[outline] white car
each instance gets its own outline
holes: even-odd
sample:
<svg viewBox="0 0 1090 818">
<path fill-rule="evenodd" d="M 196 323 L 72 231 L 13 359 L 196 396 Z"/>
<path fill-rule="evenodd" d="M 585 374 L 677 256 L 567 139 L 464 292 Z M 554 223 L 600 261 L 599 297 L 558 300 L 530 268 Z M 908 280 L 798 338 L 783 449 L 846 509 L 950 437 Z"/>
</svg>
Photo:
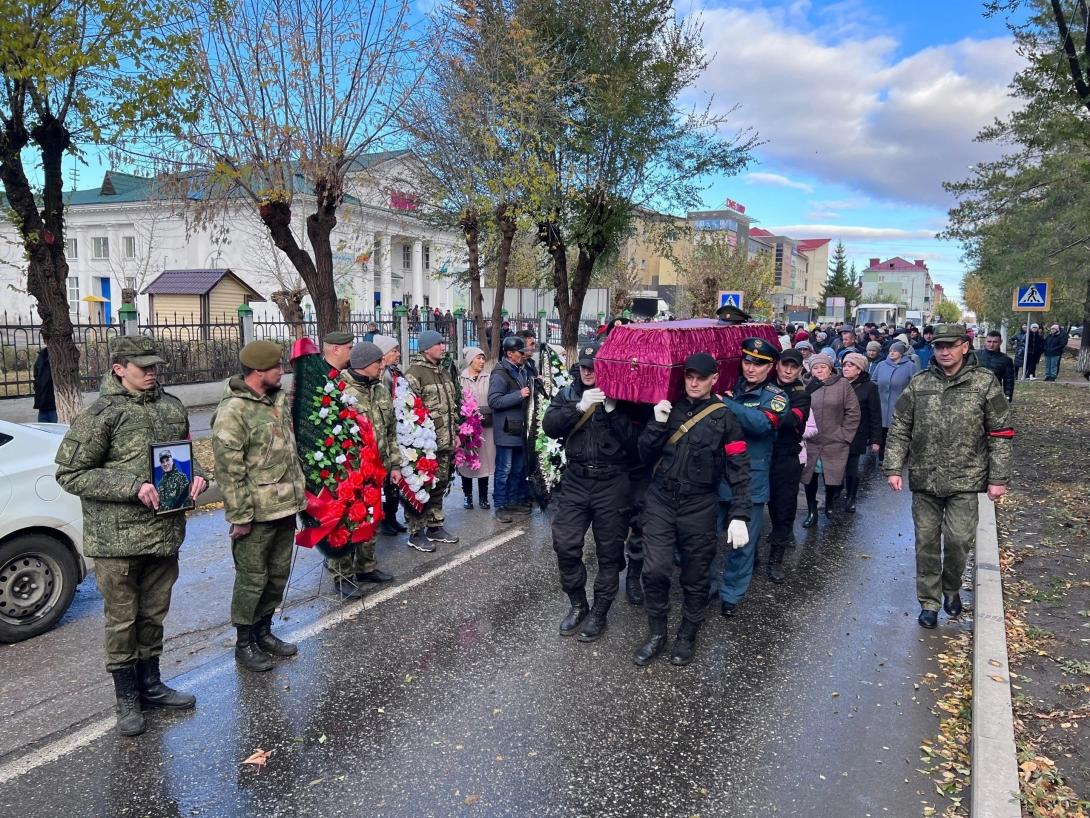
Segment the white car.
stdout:
<svg viewBox="0 0 1090 818">
<path fill-rule="evenodd" d="M 0 643 L 17 642 L 37 635 L 53 627 L 66 611 L 78 585 L 88 573 L 88 564 L 82 554 L 83 520 L 80 499 L 62 490 L 56 481 L 54 457 L 68 426 L 57 424 L 22 424 L 0 421 Z"/>
</svg>

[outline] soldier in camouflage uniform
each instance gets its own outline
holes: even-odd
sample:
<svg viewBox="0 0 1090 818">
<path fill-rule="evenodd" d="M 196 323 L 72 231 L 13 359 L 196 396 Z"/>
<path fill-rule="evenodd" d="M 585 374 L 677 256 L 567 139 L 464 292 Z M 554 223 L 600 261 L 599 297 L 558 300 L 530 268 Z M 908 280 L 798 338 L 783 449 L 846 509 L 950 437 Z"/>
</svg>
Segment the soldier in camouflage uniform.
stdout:
<svg viewBox="0 0 1090 818">
<path fill-rule="evenodd" d="M 187 504 L 190 482 L 184 473 L 176 468 L 171 453 L 167 450 L 159 456 L 160 466 L 163 472 L 157 487 L 160 501 L 160 510 L 164 511 L 179 509 Z"/>
<path fill-rule="evenodd" d="M 271 634 L 272 615 L 281 602 L 288 579 L 296 526 L 295 515 L 306 507 L 304 478 L 297 454 L 288 395 L 279 389 L 283 373 L 281 346 L 264 340 L 249 342 L 238 354 L 243 374 L 229 379 L 212 421 L 216 476 L 223 495 L 236 572 L 231 608 L 232 621 L 237 630 L 236 659 L 241 668 L 256 672 L 267 671 L 274 665 L 268 656 L 286 657 L 297 654 L 297 647 Z"/>
<path fill-rule="evenodd" d="M 399 479 L 400 453 L 396 438 L 396 419 L 390 393 L 380 378 L 383 367 L 383 352 L 375 343 L 361 342 L 352 349 L 349 366 L 345 371 L 347 385 L 346 392 L 358 399 L 355 408 L 370 419 L 383 465 L 394 479 Z M 392 581 L 393 576 L 379 569 L 374 556 L 375 538 L 356 544 L 352 553 L 338 559 L 326 558 L 325 567 L 334 574 L 338 590 L 345 598 L 354 599 L 361 597 L 357 582 L 379 583 Z"/>
<path fill-rule="evenodd" d="M 436 482 L 422 511 L 418 513 L 410 507 L 406 507 L 406 519 L 409 530 L 409 546 L 428 553 L 435 550 L 434 542 L 457 543 L 459 538 L 444 528 L 443 499 L 450 481 L 454 446 L 457 440 L 456 430 L 459 423 L 459 402 L 454 382 L 440 367 L 446 350 L 445 340 L 440 333 L 431 330 L 420 333 L 418 341 L 420 352 L 414 359 L 406 374 L 412 391 L 421 398 L 436 427 L 438 469 Z"/>
<path fill-rule="evenodd" d="M 1004 494 L 1012 472 L 1012 429 L 1009 422 L 1010 405 L 993 373 L 978 365 L 963 324 L 941 324 L 934 327 L 933 356 L 928 369 L 914 376 L 897 402 L 888 435 L 883 470 L 893 491 L 902 491 L 902 469 L 907 463 L 913 496 L 912 509 L 916 537 L 917 595 L 922 608 L 918 621 L 924 628 L 936 628 L 940 603 L 950 617 L 958 616 L 962 608 L 959 591 L 968 551 L 974 545 L 978 514 L 977 493 L 986 491 L 993 502 Z"/>
<path fill-rule="evenodd" d="M 178 552 L 185 535 L 185 514 L 157 515 L 162 501 L 152 481 L 149 454 L 152 444 L 188 438 L 189 426 L 184 405 L 157 384 L 157 366 L 163 363 L 153 338 L 120 336 L 110 339 L 111 371 L 103 377 L 98 400 L 77 415 L 58 449 L 56 480 L 65 490 L 81 498 L 84 520 L 84 555 L 94 558 L 96 581 L 104 601 L 106 668 L 114 677 L 119 733 L 137 736 L 146 727 L 140 704 L 178 709 L 193 708 L 196 698 L 167 687 L 160 679 L 159 660 L 163 647 L 163 621 L 169 609 L 172 588 L 178 576 Z M 206 480 L 197 463 L 189 495 L 195 499 L 206 487 Z"/>
</svg>

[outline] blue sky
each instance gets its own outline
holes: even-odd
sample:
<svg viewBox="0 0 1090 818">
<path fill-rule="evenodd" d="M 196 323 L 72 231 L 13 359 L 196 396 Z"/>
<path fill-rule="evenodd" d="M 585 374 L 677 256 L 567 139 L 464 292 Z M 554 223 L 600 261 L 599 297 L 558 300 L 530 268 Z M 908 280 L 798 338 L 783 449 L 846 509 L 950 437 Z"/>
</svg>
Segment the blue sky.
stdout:
<svg viewBox="0 0 1090 818">
<path fill-rule="evenodd" d="M 851 258 L 863 269 L 871 257 L 923 258 L 948 295 L 959 299 L 963 268 L 960 246 L 933 238 L 944 227 L 951 200 L 942 189 L 942 181 L 967 177 L 970 165 L 997 156 L 997 148 L 972 141 L 979 129 L 1014 106 L 1005 89 L 1020 65 L 1003 18 L 985 18 L 978 0 L 779 2 L 707 0 L 701 6 L 679 6 L 679 13 L 700 15 L 711 64 L 695 91 L 703 97 L 711 93 L 717 110 L 740 106 L 729 120 L 737 127 L 752 127 L 767 143 L 757 150 L 758 163 L 737 177 L 711 180 L 703 205 L 713 209 L 729 197 L 743 204 L 759 226 L 799 237 L 826 237 L 843 241 Z"/>
</svg>

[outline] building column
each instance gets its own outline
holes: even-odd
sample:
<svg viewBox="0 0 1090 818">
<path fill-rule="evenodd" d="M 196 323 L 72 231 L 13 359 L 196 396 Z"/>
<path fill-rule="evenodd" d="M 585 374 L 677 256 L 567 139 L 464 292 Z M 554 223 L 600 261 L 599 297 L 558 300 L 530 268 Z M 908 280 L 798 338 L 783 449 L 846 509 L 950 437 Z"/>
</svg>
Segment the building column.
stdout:
<svg viewBox="0 0 1090 818">
<path fill-rule="evenodd" d="M 411 249 L 411 281 L 413 306 L 422 306 L 424 302 L 424 280 L 423 267 L 422 240 L 418 238 L 412 240 Z"/>
<path fill-rule="evenodd" d="M 374 311 L 374 276 L 376 257 L 374 235 L 363 234 L 363 248 L 357 258 L 358 270 L 353 278 L 354 287 L 353 287 L 356 304 L 356 311 L 364 315 L 371 315 Z M 367 262 L 362 261 L 362 255 L 369 254 Z"/>
<path fill-rule="evenodd" d="M 393 300 L 392 268 L 391 259 L 391 237 L 387 234 L 376 234 L 375 240 L 376 254 L 378 259 L 381 291 L 381 300 L 380 309 L 383 314 L 391 313 Z"/>
<path fill-rule="evenodd" d="M 454 308 L 444 296 L 446 280 L 439 272 L 442 262 L 440 254 L 441 249 L 435 242 L 429 242 L 429 249 L 430 269 L 425 272 L 428 277 L 426 285 L 429 289 L 432 306 L 439 306 L 443 309 Z"/>
</svg>

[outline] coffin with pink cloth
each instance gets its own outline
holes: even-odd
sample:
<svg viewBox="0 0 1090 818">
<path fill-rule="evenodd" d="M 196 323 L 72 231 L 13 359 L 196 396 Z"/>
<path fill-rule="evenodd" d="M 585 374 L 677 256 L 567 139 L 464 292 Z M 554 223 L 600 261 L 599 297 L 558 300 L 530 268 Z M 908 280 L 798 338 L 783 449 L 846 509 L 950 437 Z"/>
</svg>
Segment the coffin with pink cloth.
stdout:
<svg viewBox="0 0 1090 818">
<path fill-rule="evenodd" d="M 740 374 L 741 344 L 746 337 L 766 338 L 778 349 L 780 340 L 771 324 L 751 323 L 729 325 L 714 319 L 690 319 L 614 326 L 595 359 L 596 384 L 609 397 L 620 400 L 654 404 L 664 399 L 675 402 L 684 395 L 683 372 L 685 359 L 696 352 L 708 352 L 719 363 L 719 379 L 715 392 L 722 392 L 732 388 Z"/>
</svg>

